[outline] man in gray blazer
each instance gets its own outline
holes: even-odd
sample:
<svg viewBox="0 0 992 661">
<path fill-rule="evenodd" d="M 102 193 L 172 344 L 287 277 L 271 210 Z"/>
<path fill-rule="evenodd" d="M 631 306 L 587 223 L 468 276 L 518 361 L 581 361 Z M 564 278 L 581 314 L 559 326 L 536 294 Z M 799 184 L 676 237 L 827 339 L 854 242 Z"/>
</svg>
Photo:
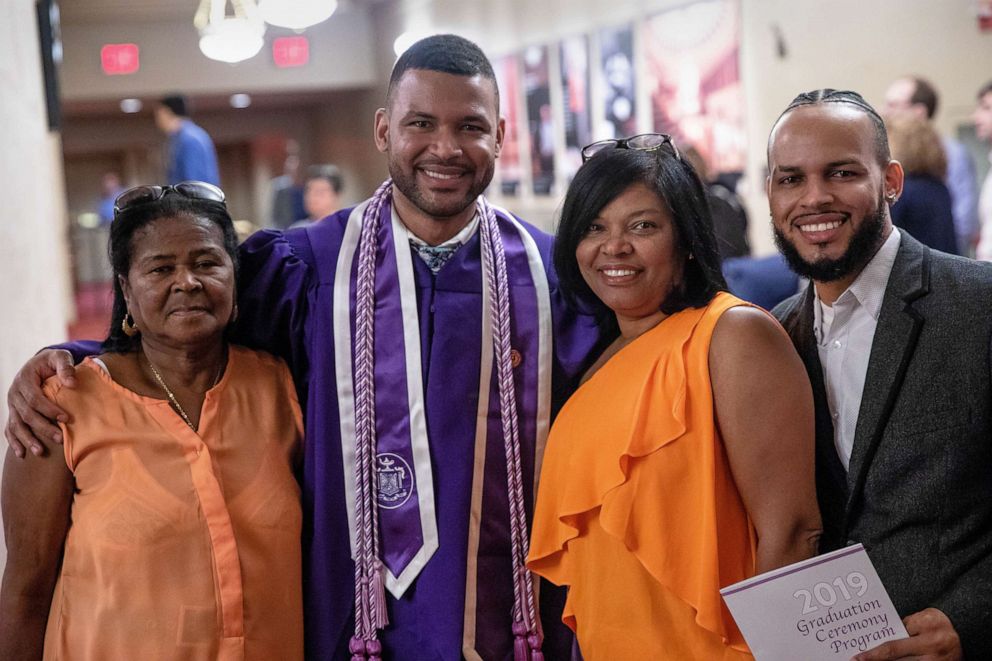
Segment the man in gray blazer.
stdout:
<svg viewBox="0 0 992 661">
<path fill-rule="evenodd" d="M 775 123 L 769 141 L 767 187 L 776 242 L 795 272 L 812 280 L 810 286 L 774 309 L 804 361 L 813 386 L 816 407 L 817 489 L 824 525 L 822 552 L 859 542 L 865 546 L 911 636 L 857 655 L 856 659 L 992 659 L 992 301 L 992 266 L 932 251 L 892 225 L 888 208 L 902 192 L 903 168 L 890 158 L 885 127 L 875 111 L 856 93 L 821 90 L 799 95 Z"/>
</svg>

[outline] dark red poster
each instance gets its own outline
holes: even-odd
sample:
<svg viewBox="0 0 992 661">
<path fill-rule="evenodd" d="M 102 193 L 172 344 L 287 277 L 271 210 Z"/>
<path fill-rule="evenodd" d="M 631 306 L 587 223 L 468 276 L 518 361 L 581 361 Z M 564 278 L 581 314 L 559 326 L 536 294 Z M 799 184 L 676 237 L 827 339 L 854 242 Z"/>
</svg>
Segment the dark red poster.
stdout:
<svg viewBox="0 0 992 661">
<path fill-rule="evenodd" d="M 503 145 L 497 164 L 503 195 L 518 195 L 522 175 L 521 166 L 519 132 L 519 119 L 517 109 L 517 103 L 520 94 L 519 73 L 519 63 L 516 55 L 509 55 L 494 61 L 495 69 L 500 96 L 500 112 L 506 123 Z"/>
<path fill-rule="evenodd" d="M 678 144 L 693 145 L 705 159 L 711 172 L 732 172 L 744 170 L 746 139 L 744 116 L 744 97 L 739 70 L 740 8 L 738 0 L 706 0 L 663 12 L 648 19 L 644 25 L 645 57 L 655 131 L 672 134 Z"/>
</svg>

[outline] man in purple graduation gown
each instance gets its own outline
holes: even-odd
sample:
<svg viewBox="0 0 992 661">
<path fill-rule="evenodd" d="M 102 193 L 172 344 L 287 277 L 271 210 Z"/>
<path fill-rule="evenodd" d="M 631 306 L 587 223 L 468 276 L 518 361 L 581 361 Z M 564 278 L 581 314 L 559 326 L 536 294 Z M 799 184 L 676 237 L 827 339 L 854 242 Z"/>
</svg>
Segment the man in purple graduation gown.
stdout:
<svg viewBox="0 0 992 661">
<path fill-rule="evenodd" d="M 388 625 L 379 635 L 385 660 L 513 659 L 514 576 L 511 561 L 510 504 L 499 392 L 493 362 L 481 227 L 476 200 L 490 183 L 504 133 L 495 79 L 489 62 L 473 43 L 448 35 L 423 39 L 399 59 L 391 77 L 386 107 L 376 113 L 376 146 L 388 156 L 392 186 L 382 188 L 375 199 L 384 203 L 375 282 L 375 396 L 378 445 L 375 463 L 382 561 L 386 568 Z M 237 341 L 284 356 L 293 371 L 307 423 L 303 482 L 307 658 L 346 659 L 355 622 L 355 515 L 354 388 L 350 363 L 354 358 L 357 237 L 368 210 L 369 201 L 300 230 L 257 233 L 242 246 Z M 539 461 L 549 420 L 586 366 L 597 339 L 594 322 L 566 308 L 550 265 L 551 238 L 499 209 L 495 215 L 504 250 L 511 312 L 510 332 L 525 510 L 529 521 Z M 569 658 L 571 641 L 560 622 L 562 595 L 545 583 L 540 591 L 546 659 Z M 75 357 L 96 347 L 73 345 Z"/>
</svg>

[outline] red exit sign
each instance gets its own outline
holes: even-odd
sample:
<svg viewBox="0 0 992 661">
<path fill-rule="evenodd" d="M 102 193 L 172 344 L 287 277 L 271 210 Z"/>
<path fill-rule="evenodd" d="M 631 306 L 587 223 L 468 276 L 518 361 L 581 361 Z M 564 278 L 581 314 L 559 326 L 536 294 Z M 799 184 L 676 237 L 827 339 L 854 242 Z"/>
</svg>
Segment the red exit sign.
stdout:
<svg viewBox="0 0 992 661">
<path fill-rule="evenodd" d="M 273 41 L 272 49 L 273 59 L 276 66 L 280 68 L 288 68 L 304 66 L 309 62 L 309 44 L 308 39 L 304 36 L 294 36 L 278 38 Z"/>
<path fill-rule="evenodd" d="M 123 75 L 135 73 L 140 68 L 138 45 L 131 43 L 122 44 L 106 44 L 101 49 L 101 65 L 103 72 L 107 75 Z"/>
</svg>

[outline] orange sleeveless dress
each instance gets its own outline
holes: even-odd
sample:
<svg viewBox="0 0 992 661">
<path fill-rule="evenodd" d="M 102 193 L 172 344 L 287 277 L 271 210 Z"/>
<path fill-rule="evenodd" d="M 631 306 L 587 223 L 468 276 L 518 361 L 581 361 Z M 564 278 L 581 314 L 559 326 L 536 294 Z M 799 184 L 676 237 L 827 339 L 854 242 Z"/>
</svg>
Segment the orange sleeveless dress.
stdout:
<svg viewBox="0 0 992 661">
<path fill-rule="evenodd" d="M 65 459 L 76 483 L 61 572 L 53 597 L 46 633 L 44 659 L 94 660 L 302 660 L 303 652 L 300 491 L 293 474 L 293 462 L 302 439 L 302 416 L 286 364 L 268 355 L 231 345 L 227 367 L 221 380 L 205 395 L 198 433 L 190 429 L 166 401 L 142 396 L 120 386 L 90 358 L 78 367 L 76 388 L 62 388 L 54 378 L 46 383 L 46 392 L 72 416 L 63 427 Z"/>
<path fill-rule="evenodd" d="M 570 587 L 562 620 L 576 632 L 581 652 L 587 661 L 638 659 L 670 660 L 736 660 L 753 658 L 720 596 L 719 589 L 755 574 L 756 533 L 737 491 L 716 425 L 708 362 L 709 345 L 718 318 L 729 308 L 747 303 L 722 292 L 706 308 L 688 309 L 672 315 L 619 351 L 568 400 L 551 429 L 541 473 L 528 566 L 554 583 Z"/>
</svg>

